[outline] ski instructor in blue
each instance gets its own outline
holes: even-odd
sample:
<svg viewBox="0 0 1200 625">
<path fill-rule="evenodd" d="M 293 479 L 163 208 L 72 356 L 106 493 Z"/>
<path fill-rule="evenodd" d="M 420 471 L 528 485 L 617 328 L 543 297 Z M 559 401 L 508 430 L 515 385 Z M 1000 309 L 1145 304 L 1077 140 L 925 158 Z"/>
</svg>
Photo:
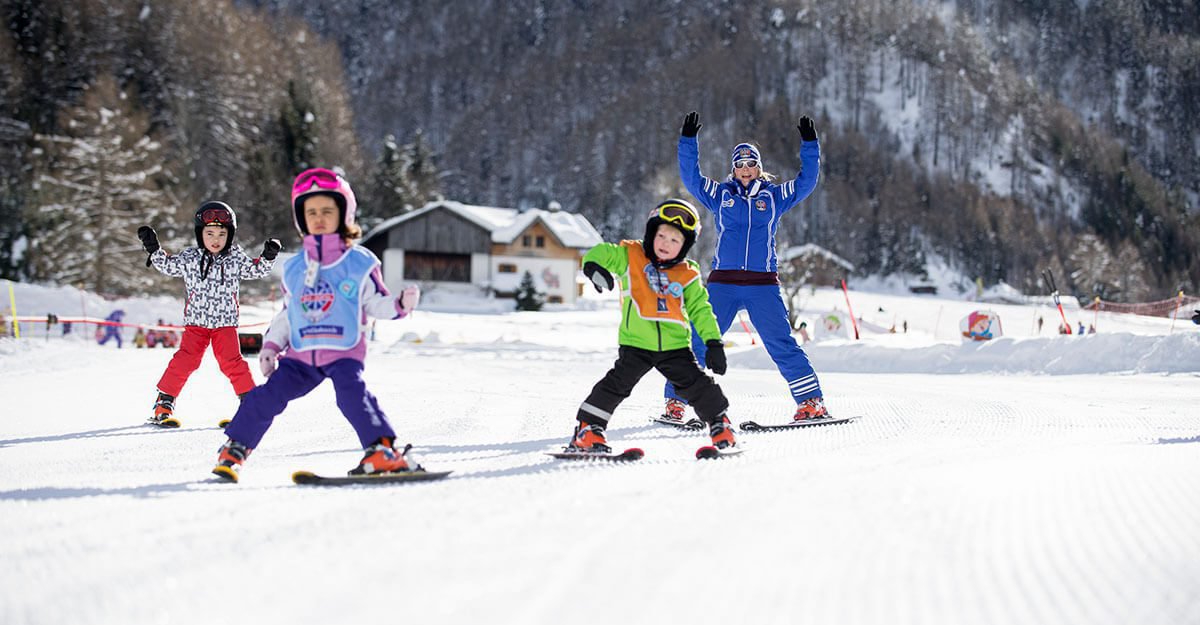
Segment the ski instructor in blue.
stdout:
<svg viewBox="0 0 1200 625">
<path fill-rule="evenodd" d="M 812 118 L 803 115 L 799 122 L 801 168 L 794 180 L 775 185 L 773 175 L 765 172 L 759 149 L 751 143 L 738 143 L 731 152 L 730 173 L 723 182 L 703 176 L 699 166 L 698 133 L 701 127 L 698 113 L 693 111 L 685 115 L 678 144 L 678 163 L 682 181 L 689 192 L 714 214 L 717 236 L 716 251 L 707 283 L 709 298 L 721 332 L 727 331 L 740 308 L 745 308 L 762 339 L 764 346 L 782 374 L 797 405 L 793 421 L 828 417 L 818 379 L 806 353 L 793 338 L 777 272 L 775 237 L 782 217 L 811 193 L 817 185 L 820 165 L 820 148 Z M 666 410 L 664 418 L 684 422 L 685 403 L 668 383 L 665 390 Z M 706 347 L 693 331 L 692 347 L 698 361 L 705 362 Z"/>
</svg>

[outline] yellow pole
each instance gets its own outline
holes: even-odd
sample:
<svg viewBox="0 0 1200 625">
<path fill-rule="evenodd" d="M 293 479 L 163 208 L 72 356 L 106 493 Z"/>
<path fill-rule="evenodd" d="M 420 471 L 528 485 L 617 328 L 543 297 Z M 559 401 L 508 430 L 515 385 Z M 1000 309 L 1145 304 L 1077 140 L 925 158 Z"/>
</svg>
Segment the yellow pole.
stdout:
<svg viewBox="0 0 1200 625">
<path fill-rule="evenodd" d="M 17 314 L 15 302 L 15 294 L 12 282 L 7 280 L 10 299 L 10 305 L 12 317 L 13 337 L 19 339 L 19 324 L 17 321 Z"/>
</svg>

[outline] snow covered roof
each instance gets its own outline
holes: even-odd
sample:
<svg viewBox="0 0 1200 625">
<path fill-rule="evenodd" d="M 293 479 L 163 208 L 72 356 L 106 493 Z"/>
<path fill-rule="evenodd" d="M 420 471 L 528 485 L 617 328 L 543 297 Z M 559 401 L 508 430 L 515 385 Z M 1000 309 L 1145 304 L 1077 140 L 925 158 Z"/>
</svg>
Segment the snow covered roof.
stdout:
<svg viewBox="0 0 1200 625">
<path fill-rule="evenodd" d="M 490 232 L 492 243 L 510 244 L 536 221 L 541 221 L 564 247 L 586 249 L 603 241 L 600 234 L 583 215 L 556 210 L 530 209 L 523 211 L 507 208 L 469 205 L 453 201 L 442 200 L 429 203 L 417 210 L 384 221 L 367 234 L 364 240 L 369 239 L 398 225 L 439 209 L 448 210 Z"/>
<path fill-rule="evenodd" d="M 783 251 L 780 255 L 780 259 L 786 262 L 805 256 L 821 256 L 842 267 L 849 271 L 855 271 L 854 265 L 848 261 L 825 248 L 812 243 L 808 243 L 798 246 L 793 246 Z"/>
</svg>

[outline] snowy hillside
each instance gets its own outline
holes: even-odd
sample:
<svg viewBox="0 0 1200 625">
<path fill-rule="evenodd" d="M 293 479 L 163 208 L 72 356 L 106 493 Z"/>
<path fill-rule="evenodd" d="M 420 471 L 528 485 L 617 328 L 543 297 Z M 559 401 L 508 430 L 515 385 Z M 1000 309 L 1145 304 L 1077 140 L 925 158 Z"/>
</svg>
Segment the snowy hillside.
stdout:
<svg viewBox="0 0 1200 625">
<path fill-rule="evenodd" d="M 332 489 L 292 486 L 288 475 L 297 468 L 336 474 L 353 467 L 361 454 L 327 384 L 291 404 L 246 463 L 241 484 L 214 484 L 208 475 L 223 437 L 215 422 L 233 412 L 237 399 L 209 357 L 178 398 L 179 431 L 143 426 L 171 351 L 99 346 L 77 331 L 68 340 L 30 324 L 20 340 L 0 338 L 0 624 L 248 623 L 726 623 L 1175 625 L 1200 623 L 1200 418 L 1200 329 L 1188 322 L 1067 311 L 1069 321 L 1097 325 L 1097 335 L 1057 336 L 1057 309 L 856 292 L 850 294 L 863 339 L 823 331 L 820 319 L 846 308 L 842 292 L 819 290 L 805 298 L 805 318 L 819 329 L 809 348 L 832 412 L 863 417 L 852 424 L 769 434 L 740 434 L 746 453 L 735 458 L 698 462 L 691 455 L 708 437 L 648 423 L 661 406 L 661 378 L 651 373 L 618 410 L 609 431 L 611 443 L 645 448 L 646 459 L 630 465 L 568 465 L 543 455 L 568 439 L 576 407 L 615 359 L 618 312 L 611 302 L 590 300 L 593 310 L 490 314 L 425 309 L 402 321 L 379 323 L 366 368 L 366 381 L 423 465 L 455 474 L 438 483 Z M 719 378 L 734 420 L 776 421 L 791 417 L 791 396 L 755 338 L 735 323 L 728 375 Z M 120 305 L 133 323 L 176 320 L 181 307 L 173 300 L 94 302 L 76 292 L 17 284 L 18 313 L 74 315 L 83 304 L 94 317 Z M 964 344 L 956 335 L 960 317 L 982 305 L 1002 315 L 1005 339 Z M 270 317 L 270 303 L 242 311 L 247 322 Z"/>
</svg>

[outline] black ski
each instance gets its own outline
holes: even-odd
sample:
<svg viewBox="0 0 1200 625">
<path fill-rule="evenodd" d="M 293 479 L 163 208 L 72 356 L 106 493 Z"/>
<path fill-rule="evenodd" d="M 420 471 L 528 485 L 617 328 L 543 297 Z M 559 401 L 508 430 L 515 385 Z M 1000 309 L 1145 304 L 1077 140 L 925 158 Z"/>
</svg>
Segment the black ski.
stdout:
<svg viewBox="0 0 1200 625">
<path fill-rule="evenodd" d="M 603 452 L 573 451 L 547 452 L 547 454 L 555 458 L 569 460 L 596 460 L 622 462 L 639 460 L 644 457 L 644 451 L 639 448 L 630 448 L 620 452 Z"/>
<path fill-rule="evenodd" d="M 743 450 L 739 447 L 734 446 L 730 448 L 720 449 L 711 445 L 699 447 L 695 453 L 696 459 L 712 459 L 740 454 Z"/>
<path fill-rule="evenodd" d="M 323 476 L 307 471 L 297 471 L 292 474 L 292 479 L 294 483 L 299 485 L 336 486 L 370 484 L 393 484 L 397 483 L 439 480 L 451 475 L 452 471 L 435 472 L 422 470 L 367 475 Z"/>
<path fill-rule="evenodd" d="M 860 418 L 856 416 L 850 417 L 835 417 L 827 418 L 809 419 L 797 422 L 792 422 L 781 424 L 759 424 L 753 421 L 747 421 L 740 424 L 739 428 L 745 432 L 785 430 L 847 423 Z"/>
<path fill-rule="evenodd" d="M 706 424 L 701 420 L 697 418 L 693 418 L 687 421 L 680 421 L 666 418 L 664 415 L 657 417 L 653 417 L 651 421 L 672 426 L 680 429 L 693 430 L 701 430 L 706 428 Z"/>
</svg>

